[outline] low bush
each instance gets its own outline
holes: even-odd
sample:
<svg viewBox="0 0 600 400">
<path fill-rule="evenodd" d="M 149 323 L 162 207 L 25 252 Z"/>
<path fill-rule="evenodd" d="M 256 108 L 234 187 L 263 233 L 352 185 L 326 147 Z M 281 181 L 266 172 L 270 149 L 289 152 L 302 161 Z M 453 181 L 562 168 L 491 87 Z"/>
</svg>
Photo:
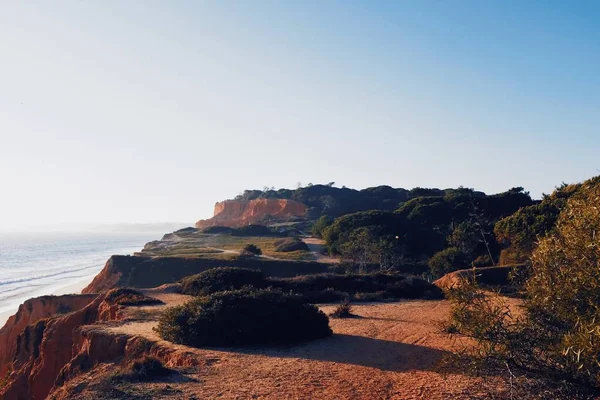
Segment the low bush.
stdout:
<svg viewBox="0 0 600 400">
<path fill-rule="evenodd" d="M 398 298 L 405 298 L 414 299 L 418 298 L 433 299 L 444 298 L 441 289 L 420 278 L 394 273 L 348 274 L 316 274 L 299 276 L 291 278 L 281 278 L 265 277 L 260 270 L 227 267 L 216 268 L 185 278 L 181 281 L 182 285 L 181 293 L 195 296 L 212 294 L 220 291 L 243 288 L 249 286 L 256 288 L 265 288 L 269 287 L 286 292 L 292 292 L 302 295 L 307 302 L 314 303 L 324 303 L 339 302 L 346 298 L 353 298 L 357 301 L 377 301 Z"/>
<path fill-rule="evenodd" d="M 221 226 L 213 226 L 211 227 L 207 227 L 203 229 L 202 228 L 202 233 L 211 234 L 232 234 L 234 230 L 233 228 Z"/>
<path fill-rule="evenodd" d="M 198 297 L 183 305 L 168 309 L 163 313 L 155 330 L 163 339 L 178 343 L 197 347 L 204 346 L 233 346 L 257 344 L 285 344 L 325 337 L 332 334 L 327 316 L 314 306 L 307 303 L 299 296 L 270 289 L 263 290 L 242 290 L 221 292 L 205 297 Z"/>
<path fill-rule="evenodd" d="M 236 236 L 283 236 L 280 234 L 272 230 L 266 226 L 262 225 L 248 225 L 232 230 L 231 235 Z"/>
<path fill-rule="evenodd" d="M 181 282 L 182 286 L 181 293 L 194 296 L 200 296 L 209 295 L 221 291 L 240 289 L 246 286 L 262 287 L 265 283 L 265 279 L 263 274 L 260 270 L 252 269 L 229 267 L 224 267 L 220 268 L 214 268 L 192 276 L 184 278 Z"/>
<path fill-rule="evenodd" d="M 340 274 L 374 273 L 382 270 L 380 264 L 368 264 L 360 266 L 358 263 L 346 262 L 331 264 L 326 268 L 329 273 Z M 391 269 L 388 269 L 387 272 L 416 275 L 418 276 L 426 274 L 430 272 L 429 266 L 423 262 L 416 263 L 403 263 L 398 265 Z"/>
<path fill-rule="evenodd" d="M 369 293 L 382 292 L 392 298 L 443 298 L 442 290 L 420 278 L 400 274 L 379 272 L 370 274 L 347 274 L 343 275 L 331 274 L 315 274 L 281 279 L 273 278 L 269 279 L 269 284 L 284 291 L 291 291 L 302 294 L 330 290 L 353 295 L 357 293 Z"/>
<path fill-rule="evenodd" d="M 173 371 L 163 365 L 159 359 L 151 356 L 144 356 L 135 360 L 128 364 L 124 371 L 115 374 L 113 378 L 119 380 L 124 380 L 134 382 L 141 382 L 157 380 L 165 377 L 171 374 Z"/>
<path fill-rule="evenodd" d="M 187 227 L 175 231 L 172 233 L 177 234 L 181 234 L 185 235 L 186 234 L 190 234 L 194 233 L 198 231 L 199 230 L 193 227 Z"/>
<path fill-rule="evenodd" d="M 391 300 L 395 298 L 389 293 L 385 291 L 379 291 L 375 292 L 368 293 L 362 292 L 353 293 L 352 300 L 356 302 L 378 302 L 382 301 Z"/>
<path fill-rule="evenodd" d="M 337 306 L 335 310 L 330 314 L 330 317 L 337 318 L 351 318 L 356 316 L 352 313 L 352 307 L 350 301 L 346 298 L 341 304 Z"/>
<path fill-rule="evenodd" d="M 447 273 L 468 268 L 470 265 L 467 255 L 456 247 L 451 247 L 434 254 L 431 258 L 428 263 L 431 273 L 436 277 L 441 277 Z"/>
<path fill-rule="evenodd" d="M 253 244 L 247 244 L 243 249 L 240 254 L 243 256 L 258 256 L 262 255 L 262 250 L 257 246 Z"/>
<path fill-rule="evenodd" d="M 282 252 L 303 251 L 308 251 L 309 249 L 305 242 L 297 238 L 284 238 L 286 239 L 281 239 L 274 242 L 276 252 Z"/>
<path fill-rule="evenodd" d="M 163 302 L 159 300 L 145 295 L 138 291 L 134 289 L 125 287 L 126 288 L 118 288 L 110 290 L 107 294 L 105 298 L 106 301 L 111 304 L 117 304 L 125 306 L 136 306 L 149 305 L 162 304 Z"/>
</svg>

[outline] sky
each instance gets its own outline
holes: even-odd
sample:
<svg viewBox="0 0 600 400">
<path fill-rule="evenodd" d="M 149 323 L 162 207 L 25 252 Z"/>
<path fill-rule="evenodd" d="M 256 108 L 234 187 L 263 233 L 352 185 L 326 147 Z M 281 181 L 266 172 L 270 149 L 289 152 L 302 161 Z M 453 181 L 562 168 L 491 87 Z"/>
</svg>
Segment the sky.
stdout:
<svg viewBox="0 0 600 400">
<path fill-rule="evenodd" d="M 384 184 L 396 187 L 471 187 L 491 194 L 521 185 L 538 198 L 563 182 L 578 182 L 600 173 L 600 3 L 593 1 L 352 1 L 73 1 L 0 2 L 0 231 L 87 224 L 192 221 L 211 216 L 215 202 L 233 197 L 245 189 L 295 187 L 297 183 L 328 183 L 360 189 Z"/>
</svg>

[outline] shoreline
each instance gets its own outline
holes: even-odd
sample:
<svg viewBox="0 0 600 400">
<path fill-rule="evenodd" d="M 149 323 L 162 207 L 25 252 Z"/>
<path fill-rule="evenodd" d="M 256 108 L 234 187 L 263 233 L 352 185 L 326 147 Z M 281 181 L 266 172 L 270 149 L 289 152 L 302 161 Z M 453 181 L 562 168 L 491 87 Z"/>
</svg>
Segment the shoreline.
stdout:
<svg viewBox="0 0 600 400">
<path fill-rule="evenodd" d="M 2 243 L 7 244 L 8 253 L 14 255 L 13 260 L 0 261 L 0 277 L 6 282 L 2 294 L 9 297 L 0 300 L 0 327 L 4 326 L 9 317 L 17 313 L 20 305 L 29 299 L 55 295 L 80 294 L 83 289 L 91 283 L 97 274 L 101 272 L 112 255 L 122 254 L 127 255 L 132 254 L 143 248 L 146 243 L 156 237 L 155 232 L 139 233 L 83 233 L 77 232 L 35 233 L 9 234 L 0 241 L 0 250 Z M 14 296 L 10 296 L 11 290 L 16 291 Z"/>
<path fill-rule="evenodd" d="M 32 298 L 47 296 L 56 296 L 70 294 L 81 294 L 81 291 L 92 281 L 94 277 L 93 276 L 75 282 L 68 285 L 59 287 L 53 290 L 49 293 L 44 295 L 29 297 Z M 0 327 L 3 327 L 8 319 L 13 315 L 15 315 L 18 311 L 18 307 L 24 303 L 20 303 L 14 311 L 10 311 L 0 312 Z"/>
</svg>

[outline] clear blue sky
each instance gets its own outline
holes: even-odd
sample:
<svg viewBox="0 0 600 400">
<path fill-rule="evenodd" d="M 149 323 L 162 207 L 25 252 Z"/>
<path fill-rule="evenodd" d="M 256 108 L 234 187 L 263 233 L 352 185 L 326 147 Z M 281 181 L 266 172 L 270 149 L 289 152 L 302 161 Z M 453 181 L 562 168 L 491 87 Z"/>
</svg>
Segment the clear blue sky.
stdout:
<svg viewBox="0 0 600 400">
<path fill-rule="evenodd" d="M 7 228 L 105 222 L 193 221 L 211 214 L 214 203 L 249 188 L 294 187 L 297 182 L 330 182 L 357 188 L 386 184 L 398 187 L 471 187 L 491 193 L 522 185 L 537 197 L 564 181 L 573 183 L 598 174 L 600 142 L 600 3 L 595 1 L 416 1 L 109 1 L 3 2 L 0 8 L 0 227 Z"/>
</svg>

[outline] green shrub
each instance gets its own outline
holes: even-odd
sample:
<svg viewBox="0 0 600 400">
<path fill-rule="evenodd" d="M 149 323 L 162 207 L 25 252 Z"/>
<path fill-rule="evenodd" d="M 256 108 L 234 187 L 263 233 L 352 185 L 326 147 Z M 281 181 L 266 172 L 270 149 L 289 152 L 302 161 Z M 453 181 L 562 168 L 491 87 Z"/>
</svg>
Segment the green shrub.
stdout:
<svg viewBox="0 0 600 400">
<path fill-rule="evenodd" d="M 600 318 L 600 237 L 600 185 L 586 183 L 569 200 L 558 218 L 556 226 L 548 236 L 541 240 L 533 252 L 529 277 L 525 285 L 524 313 L 518 318 L 512 315 L 509 308 L 500 301 L 493 301 L 482 291 L 476 288 L 453 297 L 453 321 L 461 332 L 476 338 L 485 360 L 500 360 L 527 371 L 533 371 L 544 377 L 563 382 L 576 382 L 595 389 L 600 389 L 600 330 L 597 325 Z"/>
<path fill-rule="evenodd" d="M 352 313 L 352 307 L 350 302 L 348 299 L 344 299 L 341 304 L 337 306 L 335 310 L 330 314 L 331 317 L 336 318 L 351 318 L 356 316 Z"/>
<path fill-rule="evenodd" d="M 326 229 L 333 223 L 334 219 L 331 217 L 327 215 L 323 215 L 315 222 L 312 228 L 312 234 L 317 237 L 321 238 L 322 237 L 325 230 Z"/>
<path fill-rule="evenodd" d="M 420 278 L 394 273 L 348 274 L 316 274 L 299 276 L 292 278 L 267 278 L 258 270 L 227 267 L 212 269 L 183 279 L 181 293 L 196 296 L 207 295 L 226 290 L 239 289 L 250 286 L 257 288 L 264 288 L 269 287 L 286 292 L 291 292 L 301 295 L 305 301 L 312 303 L 325 303 L 338 302 L 359 293 L 364 298 L 367 293 L 378 293 L 375 297 L 363 301 L 377 301 L 377 299 L 406 298 L 425 298 L 430 299 L 443 298 L 443 293 L 439 288 Z"/>
<path fill-rule="evenodd" d="M 303 251 L 308 251 L 309 249 L 305 242 L 297 238 L 284 238 L 286 239 L 281 239 L 274 242 L 276 252 L 282 252 Z"/>
<path fill-rule="evenodd" d="M 155 330 L 163 339 L 178 343 L 197 347 L 204 346 L 232 346 L 258 344 L 285 344 L 325 337 L 332 334 L 327 316 L 312 305 L 308 304 L 299 296 L 270 289 L 265 290 L 244 290 L 221 292 L 205 297 L 198 297 L 183 305 L 168 309 L 163 313 Z"/>
<path fill-rule="evenodd" d="M 157 299 L 147 296 L 136 290 L 131 288 L 123 287 L 125 288 L 116 288 L 109 291 L 104 299 L 111 304 L 116 304 L 126 306 L 134 306 L 151 305 L 162 304 L 163 302 Z"/>
<path fill-rule="evenodd" d="M 431 258 L 428 263 L 431 273 L 436 277 L 440 277 L 450 272 L 468 268 L 470 264 L 466 254 L 457 248 L 451 247 L 434 254 Z"/>
<path fill-rule="evenodd" d="M 197 229 L 193 227 L 187 227 L 175 231 L 173 232 L 174 234 L 183 235 L 187 235 L 192 234 L 198 232 L 198 229 Z"/>
<path fill-rule="evenodd" d="M 243 249 L 241 253 L 241 255 L 248 256 L 258 256 L 262 255 L 262 250 L 257 246 L 253 244 L 247 244 Z"/>
<path fill-rule="evenodd" d="M 231 267 L 221 267 L 207 270 L 199 274 L 193 275 L 185 278 L 181 281 L 182 285 L 181 293 L 188 295 L 197 296 L 209 295 L 221 291 L 240 289 L 246 286 L 263 287 L 265 281 L 262 271 L 254 269 L 239 268 Z"/>
<path fill-rule="evenodd" d="M 329 291 L 346 294 L 384 292 L 390 297 L 397 298 L 444 298 L 441 289 L 420 278 L 394 273 L 385 273 L 379 272 L 368 274 L 315 274 L 282 279 L 270 278 L 267 284 L 285 291 L 292 291 L 302 295 L 317 292 Z"/>
<path fill-rule="evenodd" d="M 527 306 L 529 321 L 549 345 L 547 352 L 550 363 L 560 365 L 559 369 L 570 377 L 590 383 L 595 387 L 600 387 L 600 331 L 597 326 L 600 319 L 600 221 L 600 185 L 583 185 L 571 198 L 559 217 L 555 232 L 541 241 L 533 253 L 531 276 L 526 285 L 528 299 Z"/>
<path fill-rule="evenodd" d="M 213 226 L 211 227 L 207 227 L 202 230 L 202 233 L 211 234 L 232 234 L 234 230 L 233 228 L 221 226 Z"/>
</svg>

